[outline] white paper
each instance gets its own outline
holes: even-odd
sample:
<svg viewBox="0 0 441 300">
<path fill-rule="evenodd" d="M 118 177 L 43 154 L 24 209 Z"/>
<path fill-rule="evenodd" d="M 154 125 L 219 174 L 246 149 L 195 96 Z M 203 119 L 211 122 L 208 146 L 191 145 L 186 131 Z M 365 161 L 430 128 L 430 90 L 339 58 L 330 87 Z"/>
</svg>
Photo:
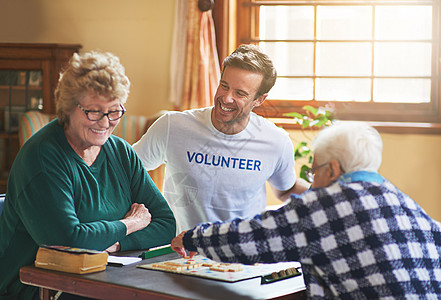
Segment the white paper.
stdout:
<svg viewBox="0 0 441 300">
<path fill-rule="evenodd" d="M 113 256 L 109 255 L 107 260 L 108 264 L 127 265 L 141 261 L 142 259 L 138 257 L 129 257 Z"/>
</svg>

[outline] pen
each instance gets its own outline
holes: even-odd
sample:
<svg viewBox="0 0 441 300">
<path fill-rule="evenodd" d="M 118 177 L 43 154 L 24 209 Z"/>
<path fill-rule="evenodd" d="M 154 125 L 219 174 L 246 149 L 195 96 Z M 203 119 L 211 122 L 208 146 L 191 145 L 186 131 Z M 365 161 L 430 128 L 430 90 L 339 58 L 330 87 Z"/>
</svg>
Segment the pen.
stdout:
<svg viewBox="0 0 441 300">
<path fill-rule="evenodd" d="M 144 252 L 139 255 L 142 259 L 145 259 L 163 255 L 174 252 L 171 247 L 169 243 L 168 245 L 161 246 L 150 248 L 149 249 L 149 250 Z"/>
</svg>

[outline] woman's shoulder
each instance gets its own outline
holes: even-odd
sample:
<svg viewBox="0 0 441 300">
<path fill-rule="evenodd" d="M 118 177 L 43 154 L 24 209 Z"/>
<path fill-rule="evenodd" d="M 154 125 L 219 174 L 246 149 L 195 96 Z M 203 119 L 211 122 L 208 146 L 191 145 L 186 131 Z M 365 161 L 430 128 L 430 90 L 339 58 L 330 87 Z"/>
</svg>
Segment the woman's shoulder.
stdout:
<svg viewBox="0 0 441 300">
<path fill-rule="evenodd" d="M 110 135 L 109 139 L 108 140 L 104 145 L 105 148 L 106 144 L 108 146 L 119 149 L 124 149 L 133 150 L 130 144 L 124 139 L 120 137 L 114 135 Z"/>
<path fill-rule="evenodd" d="M 62 139 L 63 129 L 57 122 L 51 122 L 37 132 L 26 141 L 20 149 L 15 159 L 11 170 L 10 177 L 14 178 L 14 177 L 29 181 L 42 174 L 52 174 L 58 170 L 66 170 L 66 168 L 71 168 L 73 157 L 68 151 L 67 141 Z"/>
<path fill-rule="evenodd" d="M 104 148 L 108 156 L 113 156 L 113 159 L 120 158 L 117 160 L 124 161 L 131 160 L 137 158 L 135 150 L 133 148 L 127 141 L 120 137 L 113 135 L 111 135 L 108 140 L 103 146 L 103 150 Z"/>
<path fill-rule="evenodd" d="M 63 131 L 62 126 L 58 124 L 59 123 L 55 120 L 49 123 L 35 133 L 24 143 L 20 149 L 19 154 L 22 153 L 26 154 L 25 156 L 29 156 L 34 157 L 48 152 L 52 152 L 57 153 L 56 149 L 62 147 L 63 141 Z"/>
</svg>

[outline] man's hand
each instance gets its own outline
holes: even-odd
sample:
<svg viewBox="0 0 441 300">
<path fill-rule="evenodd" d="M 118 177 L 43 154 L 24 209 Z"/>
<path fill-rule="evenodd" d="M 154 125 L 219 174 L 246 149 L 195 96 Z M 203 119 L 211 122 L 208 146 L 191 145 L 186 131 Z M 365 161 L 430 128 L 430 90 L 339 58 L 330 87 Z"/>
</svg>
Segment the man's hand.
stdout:
<svg viewBox="0 0 441 300">
<path fill-rule="evenodd" d="M 184 234 L 188 231 L 183 231 L 171 241 L 171 248 L 181 256 L 184 258 L 188 257 L 187 256 L 186 251 L 183 244 L 183 238 Z M 189 258 L 191 259 L 197 252 L 190 251 L 189 254 Z"/>
</svg>

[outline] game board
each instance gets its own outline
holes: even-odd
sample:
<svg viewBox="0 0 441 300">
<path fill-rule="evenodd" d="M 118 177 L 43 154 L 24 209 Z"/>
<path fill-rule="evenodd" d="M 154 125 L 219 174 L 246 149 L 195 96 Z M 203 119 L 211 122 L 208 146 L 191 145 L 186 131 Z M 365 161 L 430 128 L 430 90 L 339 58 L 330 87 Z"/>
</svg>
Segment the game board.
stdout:
<svg viewBox="0 0 441 300">
<path fill-rule="evenodd" d="M 219 263 L 199 255 L 196 255 L 192 260 L 181 258 L 160 262 L 141 265 L 137 265 L 138 268 L 148 269 L 194 276 L 229 282 L 233 282 L 247 279 L 276 273 L 283 270 L 295 270 L 292 268 L 299 268 L 301 265 L 297 262 L 285 262 L 273 264 L 259 264 L 253 265 L 231 264 Z M 302 273 L 297 273 L 288 272 L 293 275 L 289 277 L 300 275 Z"/>
</svg>

